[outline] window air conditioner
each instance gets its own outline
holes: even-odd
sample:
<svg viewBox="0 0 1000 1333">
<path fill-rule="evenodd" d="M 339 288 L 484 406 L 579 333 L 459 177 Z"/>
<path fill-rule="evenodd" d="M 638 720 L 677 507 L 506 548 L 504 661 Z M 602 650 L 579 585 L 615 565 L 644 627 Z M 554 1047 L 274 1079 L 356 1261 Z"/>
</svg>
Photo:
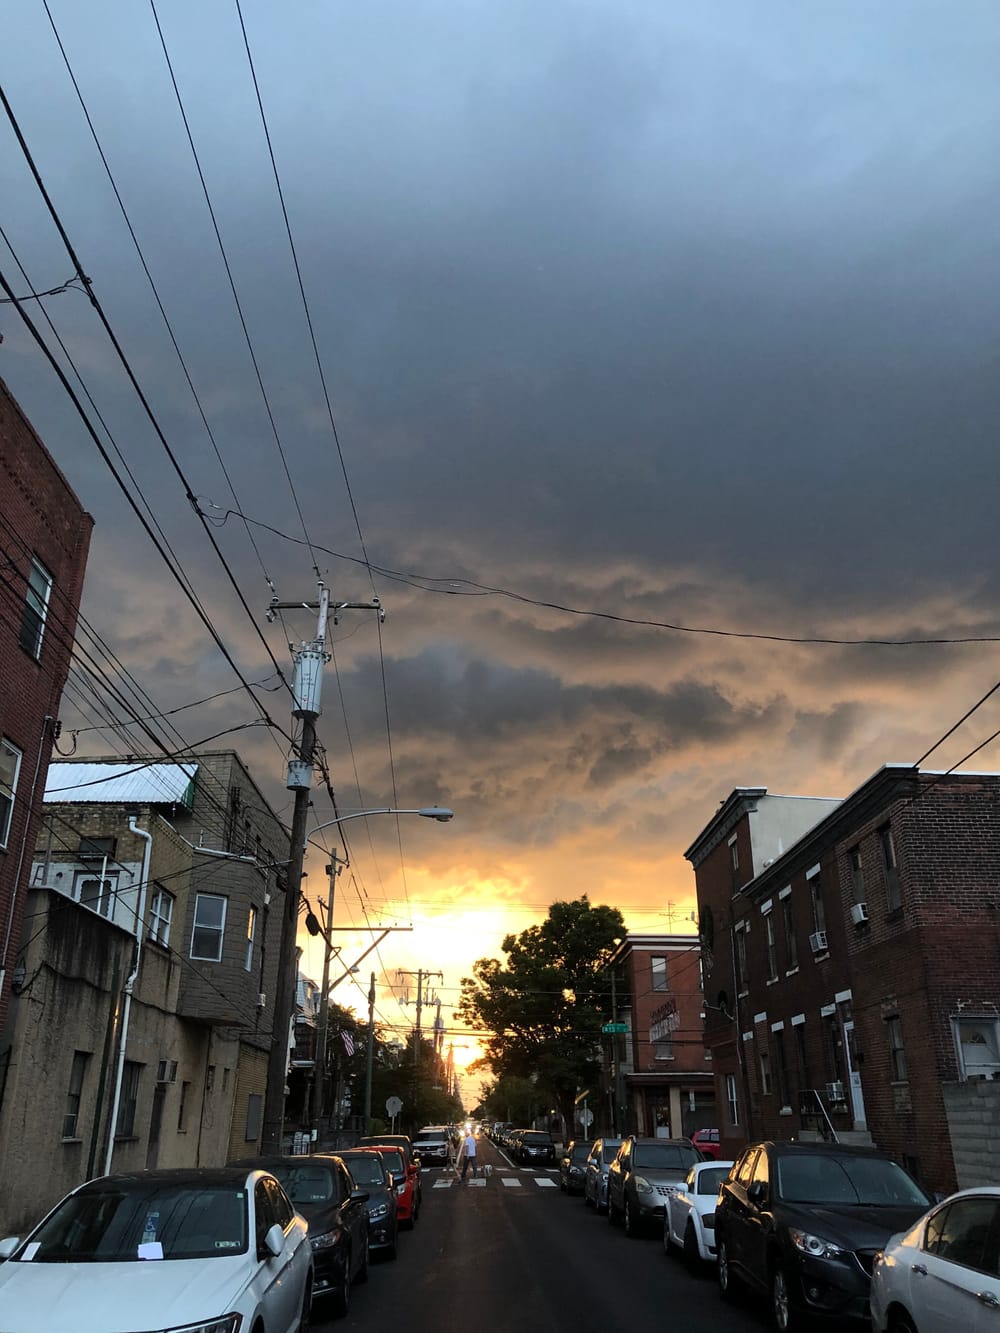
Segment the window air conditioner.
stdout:
<svg viewBox="0 0 1000 1333">
<path fill-rule="evenodd" d="M 851 910 L 851 920 L 856 926 L 869 922 L 869 914 L 866 902 L 859 902 L 852 905 Z"/>
<path fill-rule="evenodd" d="M 835 1103 L 845 1101 L 844 1090 L 844 1085 L 842 1081 L 834 1081 L 826 1084 L 826 1094 L 829 1101 Z"/>
<path fill-rule="evenodd" d="M 814 954 L 826 952 L 828 948 L 827 937 L 826 931 L 817 931 L 809 935 L 809 942 L 811 950 Z"/>
</svg>

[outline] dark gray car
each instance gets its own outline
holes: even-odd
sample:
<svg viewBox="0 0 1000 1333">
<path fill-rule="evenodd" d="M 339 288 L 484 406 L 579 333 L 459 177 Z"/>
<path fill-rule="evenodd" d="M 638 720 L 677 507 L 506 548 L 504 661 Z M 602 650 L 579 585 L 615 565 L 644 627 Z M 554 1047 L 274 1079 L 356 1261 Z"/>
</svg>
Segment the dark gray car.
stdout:
<svg viewBox="0 0 1000 1333">
<path fill-rule="evenodd" d="M 594 1143 L 589 1140 L 575 1140 L 567 1144 L 559 1161 L 559 1188 L 568 1194 L 583 1193 L 585 1182 L 587 1161 Z"/>
<path fill-rule="evenodd" d="M 383 1252 L 391 1259 L 397 1258 L 397 1240 L 398 1230 L 396 1192 L 394 1182 L 379 1151 L 375 1149 L 361 1148 L 342 1152 L 340 1155 L 358 1188 L 368 1192 L 369 1246 L 371 1250 Z"/>
<path fill-rule="evenodd" d="M 699 1152 L 688 1139 L 640 1138 L 629 1135 L 623 1142 L 609 1170 L 608 1187 L 608 1220 L 613 1224 L 621 1218 L 627 1237 L 637 1236 L 643 1228 L 658 1220 L 662 1226 L 667 1200 L 670 1195 L 683 1189 L 686 1176 L 691 1167 L 703 1159 Z"/>
<path fill-rule="evenodd" d="M 599 1212 L 607 1208 L 608 1195 L 607 1191 L 609 1170 L 621 1144 L 621 1138 L 599 1138 L 594 1143 L 586 1163 L 584 1185 L 584 1202 L 586 1206 L 593 1207 Z"/>
</svg>

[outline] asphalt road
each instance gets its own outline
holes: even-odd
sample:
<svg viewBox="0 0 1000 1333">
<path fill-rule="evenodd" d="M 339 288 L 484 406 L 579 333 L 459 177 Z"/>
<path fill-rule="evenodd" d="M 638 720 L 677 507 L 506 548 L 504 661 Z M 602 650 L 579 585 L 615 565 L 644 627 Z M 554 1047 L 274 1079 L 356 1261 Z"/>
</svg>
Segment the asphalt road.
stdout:
<svg viewBox="0 0 1000 1333">
<path fill-rule="evenodd" d="M 491 1177 L 460 1185 L 452 1171 L 434 1167 L 423 1172 L 423 1208 L 414 1230 L 400 1233 L 397 1260 L 372 1262 L 368 1283 L 353 1289 L 350 1313 L 343 1319 L 327 1321 L 318 1307 L 314 1313 L 312 1333 L 345 1333 L 349 1330 L 403 1328 L 409 1333 L 511 1333 L 586 1333 L 671 1327 L 685 1333 L 766 1333 L 768 1326 L 763 1308 L 753 1304 L 736 1308 L 722 1304 L 713 1273 L 691 1274 L 680 1259 L 664 1255 L 659 1234 L 632 1241 L 575 1197 L 561 1193 L 556 1172 L 514 1167 L 487 1141 L 480 1144 L 480 1162 L 494 1166 Z"/>
</svg>

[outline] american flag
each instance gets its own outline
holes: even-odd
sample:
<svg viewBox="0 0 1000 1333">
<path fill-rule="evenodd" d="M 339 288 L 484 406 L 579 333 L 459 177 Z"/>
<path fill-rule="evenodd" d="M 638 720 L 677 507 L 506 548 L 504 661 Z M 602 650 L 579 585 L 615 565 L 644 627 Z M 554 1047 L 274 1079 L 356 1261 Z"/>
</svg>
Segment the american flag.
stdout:
<svg viewBox="0 0 1000 1333">
<path fill-rule="evenodd" d="M 340 1035 L 346 1052 L 348 1057 L 353 1056 L 355 1049 L 355 1044 L 352 1034 L 346 1030 L 341 1030 Z"/>
</svg>

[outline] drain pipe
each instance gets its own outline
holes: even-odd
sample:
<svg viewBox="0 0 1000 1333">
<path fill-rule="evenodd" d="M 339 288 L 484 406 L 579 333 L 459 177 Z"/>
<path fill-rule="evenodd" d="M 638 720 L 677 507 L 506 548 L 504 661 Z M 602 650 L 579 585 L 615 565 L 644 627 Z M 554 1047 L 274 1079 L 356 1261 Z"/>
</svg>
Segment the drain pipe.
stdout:
<svg viewBox="0 0 1000 1333">
<path fill-rule="evenodd" d="M 151 853 L 152 834 L 138 827 L 136 816 L 129 816 L 129 828 L 132 833 L 145 841 L 141 878 L 136 915 L 135 940 L 132 969 L 124 987 L 124 1003 L 111 1109 L 108 1130 L 108 1139 L 104 1165 L 104 1175 L 110 1174 L 114 1148 L 115 1132 L 120 1104 L 132 996 L 139 969 L 144 925 L 145 909 Z"/>
</svg>

